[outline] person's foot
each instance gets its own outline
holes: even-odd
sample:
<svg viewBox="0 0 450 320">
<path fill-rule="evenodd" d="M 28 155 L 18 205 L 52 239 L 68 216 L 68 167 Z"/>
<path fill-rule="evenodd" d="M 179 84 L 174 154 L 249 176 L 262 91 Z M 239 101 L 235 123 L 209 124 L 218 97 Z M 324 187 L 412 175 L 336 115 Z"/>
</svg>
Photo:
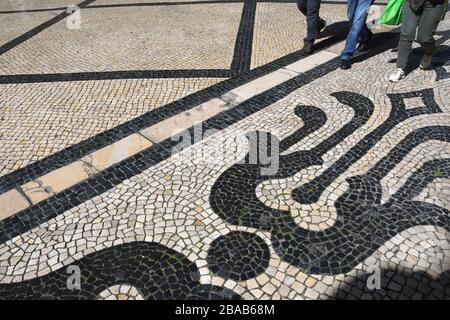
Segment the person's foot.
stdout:
<svg viewBox="0 0 450 320">
<path fill-rule="evenodd" d="M 389 81 L 395 83 L 399 81 L 405 77 L 405 73 L 403 69 L 399 68 L 397 68 L 389 77 Z"/>
<path fill-rule="evenodd" d="M 368 34 L 366 39 L 358 44 L 357 49 L 358 52 L 360 53 L 367 52 L 369 49 L 369 43 L 373 35 L 374 34 L 370 31 L 368 31 Z"/>
<path fill-rule="evenodd" d="M 350 60 L 346 59 L 342 59 L 341 62 L 341 66 L 339 67 L 343 70 L 347 70 L 351 68 L 351 64 Z"/>
<path fill-rule="evenodd" d="M 433 54 L 424 54 L 424 55 L 421 60 L 419 65 L 422 70 L 427 69 L 431 66 L 432 62 L 432 60 Z"/>
<path fill-rule="evenodd" d="M 319 32 L 318 32 L 319 34 L 324 30 L 327 25 L 326 21 L 324 19 L 320 19 L 319 28 Z"/>
<path fill-rule="evenodd" d="M 302 52 L 306 54 L 308 54 L 308 55 L 313 53 L 313 44 L 311 43 L 304 43 L 304 45 L 302 49 Z"/>
<path fill-rule="evenodd" d="M 369 49 L 368 43 L 364 42 L 365 43 L 359 43 L 357 47 L 357 51 L 360 53 L 363 53 L 368 51 Z"/>
</svg>

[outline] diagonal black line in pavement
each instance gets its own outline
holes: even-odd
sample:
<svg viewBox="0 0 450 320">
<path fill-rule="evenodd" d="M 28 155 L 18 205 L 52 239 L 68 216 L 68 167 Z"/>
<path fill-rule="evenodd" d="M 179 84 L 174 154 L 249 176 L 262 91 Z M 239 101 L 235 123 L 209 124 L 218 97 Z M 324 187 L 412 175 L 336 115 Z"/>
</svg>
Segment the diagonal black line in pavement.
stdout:
<svg viewBox="0 0 450 320">
<path fill-rule="evenodd" d="M 240 24 L 236 38 L 234 49 L 234 54 L 231 65 L 231 72 L 232 76 L 236 76 L 243 72 L 250 70 L 253 39 L 253 35 L 256 12 L 257 0 L 245 0 L 243 7 Z"/>
<path fill-rule="evenodd" d="M 88 179 L 12 216 L 0 221 L 0 244 L 37 226 L 82 203 L 98 195 L 111 189 L 124 181 L 165 160 L 174 155 L 174 147 L 180 143 L 169 138 L 155 145 L 104 170 Z M 278 101 L 299 88 L 314 81 L 335 70 L 339 67 L 339 57 L 318 66 L 260 94 L 227 111 L 222 112 L 202 123 L 201 128 L 202 132 L 201 137 L 207 137 L 207 132 L 212 129 L 221 130 L 261 110 Z M 374 50 L 361 55 L 360 59 L 369 58 L 377 54 L 390 49 L 398 43 L 398 34 L 391 33 L 385 36 L 376 35 L 373 40 Z M 191 137 L 193 135 L 194 127 L 188 130 Z M 107 138 L 103 134 L 102 138 Z"/>
<path fill-rule="evenodd" d="M 1 46 L 0 49 L 0 55 L 5 53 L 24 42 L 30 39 L 44 30 L 48 28 L 69 16 L 71 13 L 64 11 L 56 16 L 34 28 L 18 37 Z M 82 8 L 95 1 L 96 0 L 86 0 L 76 5 L 77 7 Z"/>
<path fill-rule="evenodd" d="M 43 12 L 60 11 L 65 10 L 68 8 L 66 7 L 60 7 L 56 8 L 50 8 L 32 9 L 24 9 L 14 10 L 4 11 L 0 11 L 0 14 L 5 14 L 24 13 L 28 13 Z"/>
<path fill-rule="evenodd" d="M 9 75 L 0 75 L 0 84 L 25 83 L 54 82 L 77 81 L 100 80 L 128 79 L 151 78 L 155 79 L 162 78 L 184 78 L 201 77 L 206 78 L 210 77 L 227 78 L 230 76 L 230 71 L 223 69 L 181 69 L 177 70 L 139 70 L 119 71 L 97 72 L 65 73 L 43 74 L 31 74 Z"/>
</svg>

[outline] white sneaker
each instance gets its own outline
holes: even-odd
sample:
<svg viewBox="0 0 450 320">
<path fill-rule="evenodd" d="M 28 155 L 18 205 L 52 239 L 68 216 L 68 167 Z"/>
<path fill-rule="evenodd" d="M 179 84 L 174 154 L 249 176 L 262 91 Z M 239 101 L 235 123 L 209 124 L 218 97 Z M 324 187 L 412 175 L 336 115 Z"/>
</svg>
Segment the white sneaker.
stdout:
<svg viewBox="0 0 450 320">
<path fill-rule="evenodd" d="M 405 73 L 401 68 L 397 68 L 389 77 L 389 81 L 390 81 L 395 83 L 399 81 L 405 77 Z"/>
</svg>

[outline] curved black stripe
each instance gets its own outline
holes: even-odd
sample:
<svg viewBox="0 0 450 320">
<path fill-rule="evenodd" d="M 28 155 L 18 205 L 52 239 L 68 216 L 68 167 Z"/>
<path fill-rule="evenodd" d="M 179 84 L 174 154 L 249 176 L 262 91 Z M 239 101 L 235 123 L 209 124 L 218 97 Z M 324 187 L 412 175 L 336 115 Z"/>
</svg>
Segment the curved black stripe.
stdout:
<svg viewBox="0 0 450 320">
<path fill-rule="evenodd" d="M 443 208 L 423 202 L 411 201 L 409 196 L 402 197 L 398 192 L 387 204 L 379 205 L 382 191 L 379 182 L 367 175 L 351 177 L 347 180 L 350 185 L 348 191 L 336 201 L 337 220 L 333 226 L 323 231 L 313 232 L 296 227 L 294 232 L 296 239 L 289 242 L 294 247 L 289 250 L 283 242 L 286 238 L 279 229 L 273 233 L 273 242 L 276 249 L 287 260 L 313 273 L 328 273 L 335 274 L 347 272 L 369 256 L 384 243 L 402 231 L 420 225 L 433 225 L 443 227 L 450 231 L 450 212 Z M 440 159 L 425 163 L 420 169 L 411 176 L 405 184 L 408 194 L 418 194 L 427 185 L 435 179 L 433 173 L 436 169 L 441 171 L 444 178 L 450 178 L 450 159 Z M 290 224 L 294 221 L 284 221 Z M 291 253 L 299 255 L 295 256 Z"/>
<path fill-rule="evenodd" d="M 101 292 L 114 285 L 126 284 L 136 287 L 140 294 L 146 299 L 162 299 L 166 300 L 185 299 L 239 299 L 240 297 L 229 289 L 208 285 L 199 284 L 200 275 L 196 265 L 183 255 L 158 243 L 133 242 L 115 246 L 90 254 L 71 264 L 78 267 L 81 273 L 80 281 L 80 288 L 74 287 L 70 277 L 73 273 L 67 271 L 67 266 L 46 275 L 22 282 L 6 284 L 0 284 L 0 299 L 75 299 L 79 300 L 90 299 L 96 299 Z"/>
<path fill-rule="evenodd" d="M 213 210 L 227 223 L 254 228 L 271 232 L 274 248 L 283 260 L 312 273 L 323 274 L 335 274 L 349 271 L 385 242 L 403 230 L 417 225 L 428 224 L 450 228 L 450 213 L 443 208 L 411 200 L 413 196 L 418 194 L 424 187 L 436 178 L 435 170 L 439 172 L 440 177 L 450 177 L 450 159 L 435 160 L 427 163 L 410 177 L 403 188 L 396 193 L 387 204 L 381 205 L 381 189 L 380 180 L 415 147 L 421 143 L 431 140 L 450 141 L 450 127 L 442 126 L 431 126 L 413 131 L 373 167 L 366 175 L 348 178 L 349 190 L 336 201 L 337 219 L 333 226 L 323 231 L 314 232 L 299 227 L 289 211 L 275 209 L 265 206 L 258 198 L 254 189 L 265 180 L 285 178 L 311 166 L 322 164 L 321 155 L 334 145 L 325 142 L 308 151 L 300 151 L 278 157 L 279 170 L 273 175 L 263 175 L 261 169 L 267 165 L 260 163 L 254 164 L 248 160 L 250 153 L 260 153 L 251 147 L 244 163 L 239 162 L 222 173 L 211 189 L 210 204 Z M 402 98 L 423 95 L 429 98 L 430 92 L 422 91 L 392 96 L 394 105 L 392 112 L 397 114 L 399 120 L 388 120 L 375 130 L 378 134 L 360 141 L 359 151 L 365 154 L 370 146 L 381 139 L 391 121 L 398 122 L 407 119 L 409 115 L 432 113 L 440 110 L 434 101 L 425 101 L 425 107 L 420 109 L 405 110 Z M 367 120 L 364 116 L 364 104 L 347 93 L 342 93 L 336 96 L 354 107 L 362 108 L 347 126 L 338 131 L 340 135 L 349 135 Z M 338 160 L 344 166 L 353 164 L 362 154 L 350 151 Z M 322 184 L 318 184 L 316 189 L 303 189 L 309 198 L 317 198 L 322 192 Z M 330 171 L 331 177 L 323 176 L 333 182 L 340 174 L 340 167 L 336 167 L 334 171 Z M 374 106 L 370 103 L 365 103 L 369 113 Z M 327 141 L 341 141 L 333 135 Z"/>
<path fill-rule="evenodd" d="M 263 175 L 260 168 L 265 167 L 259 163 L 255 164 L 248 159 L 254 154 L 260 154 L 260 148 L 264 147 L 270 153 L 270 146 L 262 146 L 258 138 L 251 147 L 243 162 L 235 165 L 223 173 L 217 180 L 211 190 L 210 203 L 215 212 L 229 223 L 270 230 L 271 226 L 268 222 L 273 218 L 270 217 L 282 215 L 279 211 L 270 209 L 263 205 L 257 197 L 254 191 L 260 183 L 266 180 L 286 178 L 308 167 L 324 164 L 320 156 L 327 151 L 326 147 L 331 148 L 336 144 L 323 143 L 314 149 L 322 153 L 308 150 L 303 150 L 290 153 L 286 155 L 280 155 L 277 161 L 279 165 L 277 172 L 270 175 Z M 341 99 L 346 95 L 353 103 L 349 105 L 354 111 L 354 116 L 346 125 L 326 140 L 336 143 L 343 140 L 367 122 L 373 113 L 374 105 L 370 100 L 358 94 L 347 92 L 341 92 L 333 95 Z M 326 115 L 317 108 L 306 106 L 298 106 L 295 113 L 301 117 L 305 125 L 292 135 L 287 138 L 288 143 L 286 147 L 298 142 L 309 134 L 319 129 L 326 121 Z M 306 116 L 313 113 L 316 117 Z M 280 141 L 280 145 L 284 146 L 284 141 Z M 261 224 L 261 220 L 267 222 L 267 224 Z M 299 139 L 293 142 L 292 137 Z M 264 133 L 258 132 L 258 137 Z"/>
<path fill-rule="evenodd" d="M 334 164 L 325 170 L 322 174 L 306 184 L 293 190 L 292 195 L 293 199 L 301 203 L 305 204 L 317 202 L 324 190 L 341 174 L 345 172 L 348 168 L 365 154 L 385 135 L 397 125 L 409 118 L 423 114 L 441 113 L 442 111 L 434 100 L 434 94 L 432 89 L 425 89 L 417 91 L 400 94 L 388 94 L 391 101 L 391 111 L 387 120 L 381 125 L 367 135 L 353 147 L 342 157 L 337 160 Z M 406 109 L 404 102 L 404 98 L 413 98 L 420 97 L 426 106 L 412 109 Z M 325 148 L 320 145 L 312 150 L 318 155 L 323 154 L 336 144 L 335 142 L 329 143 L 329 139 L 324 140 Z M 340 101 L 345 104 L 359 103 L 349 98 Z M 314 192 L 309 192 L 309 190 L 314 190 Z"/>
</svg>

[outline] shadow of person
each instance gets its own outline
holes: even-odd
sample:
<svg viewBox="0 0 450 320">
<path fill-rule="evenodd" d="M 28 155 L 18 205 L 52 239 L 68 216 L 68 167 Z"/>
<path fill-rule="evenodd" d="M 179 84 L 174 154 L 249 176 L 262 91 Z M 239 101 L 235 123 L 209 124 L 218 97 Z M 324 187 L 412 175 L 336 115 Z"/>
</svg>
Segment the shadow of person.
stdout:
<svg viewBox="0 0 450 320">
<path fill-rule="evenodd" d="M 329 299 L 348 300 L 354 300 L 358 299 L 367 300 L 423 300 L 427 299 L 440 300 L 450 300 L 450 270 L 443 272 L 436 278 L 431 277 L 428 273 L 421 271 L 414 272 L 410 271 L 402 271 L 398 270 L 380 270 L 378 275 L 376 271 L 353 278 L 348 277 L 345 281 L 341 283 L 334 296 Z"/>
<path fill-rule="evenodd" d="M 381 48 L 383 47 L 387 50 L 393 50 L 397 47 L 399 38 L 399 34 L 396 32 L 387 32 L 381 33 L 374 34 L 370 42 L 369 41 L 368 51 L 364 53 L 357 54 L 352 58 L 352 63 L 357 63 L 363 61 L 372 57 L 382 52 Z"/>
<path fill-rule="evenodd" d="M 436 73 L 436 81 L 438 81 L 450 78 L 449 66 L 450 56 L 450 46 L 444 45 L 440 45 L 442 46 L 439 46 L 437 51 L 434 56 L 433 59 L 432 67 Z"/>
<path fill-rule="evenodd" d="M 348 32 L 350 28 L 350 22 L 348 21 L 338 21 L 340 22 L 335 22 L 331 24 L 326 26 L 324 30 L 317 36 L 317 39 L 320 39 L 329 37 L 338 34 L 343 33 L 348 34 Z"/>
</svg>

